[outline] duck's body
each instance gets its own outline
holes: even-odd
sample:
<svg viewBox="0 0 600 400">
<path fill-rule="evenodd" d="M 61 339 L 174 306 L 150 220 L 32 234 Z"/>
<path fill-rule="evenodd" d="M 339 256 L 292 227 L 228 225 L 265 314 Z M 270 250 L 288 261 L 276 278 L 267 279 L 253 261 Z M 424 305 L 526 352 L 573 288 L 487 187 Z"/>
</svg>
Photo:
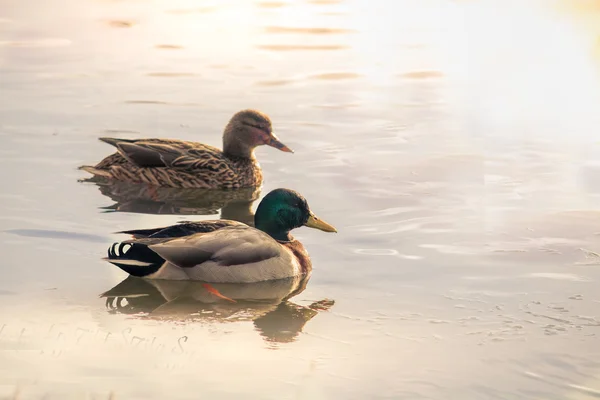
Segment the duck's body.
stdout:
<svg viewBox="0 0 600 400">
<path fill-rule="evenodd" d="M 178 240 L 174 237 L 164 238 L 151 236 L 144 239 L 136 239 L 113 246 L 109 252 L 109 261 L 132 275 L 152 279 L 185 280 L 196 280 L 214 283 L 248 283 L 286 278 L 308 273 L 312 268 L 310 259 L 303 245 L 299 241 L 283 242 L 276 241 L 264 232 L 235 221 L 221 220 L 228 224 L 214 225 L 211 220 L 194 226 L 200 232 L 182 236 Z M 132 246 L 123 254 L 118 253 L 120 249 L 125 249 L 126 243 Z M 120 256 L 128 259 L 116 259 Z"/>
<path fill-rule="evenodd" d="M 214 147 L 200 143 L 183 141 L 171 139 L 140 139 L 134 140 L 107 138 L 99 139 L 116 147 L 120 150 L 110 155 L 93 167 L 87 166 L 80 167 L 88 172 L 114 180 L 137 183 L 147 183 L 155 186 L 185 188 L 222 189 L 231 189 L 260 186 L 264 178 L 259 164 L 255 157 L 242 157 L 229 155 Z"/>
<path fill-rule="evenodd" d="M 95 166 L 83 166 L 79 168 L 94 175 L 120 181 L 150 184 L 156 186 L 189 188 L 228 189 L 261 186 L 263 179 L 261 168 L 254 154 L 255 147 L 265 144 L 275 147 L 283 151 L 292 152 L 289 148 L 282 144 L 272 132 L 270 119 L 266 115 L 254 110 L 243 110 L 234 115 L 226 127 L 223 136 L 223 150 L 201 143 L 171 139 L 133 139 L 99 138 L 103 141 L 116 147 L 118 151 L 108 156 Z"/>
<path fill-rule="evenodd" d="M 163 228 L 124 231 L 135 238 L 110 247 L 107 260 L 132 275 L 150 279 L 193 280 L 216 283 L 247 283 L 281 279 L 305 274 L 311 271 L 313 265 L 303 244 L 289 235 L 289 230 L 304 225 L 331 232 L 336 231 L 333 227 L 318 219 L 310 211 L 304 199 L 294 192 L 283 189 L 276 189 L 267 195 L 260 204 L 255 217 L 257 229 L 236 221 L 225 220 L 188 222 Z"/>
</svg>

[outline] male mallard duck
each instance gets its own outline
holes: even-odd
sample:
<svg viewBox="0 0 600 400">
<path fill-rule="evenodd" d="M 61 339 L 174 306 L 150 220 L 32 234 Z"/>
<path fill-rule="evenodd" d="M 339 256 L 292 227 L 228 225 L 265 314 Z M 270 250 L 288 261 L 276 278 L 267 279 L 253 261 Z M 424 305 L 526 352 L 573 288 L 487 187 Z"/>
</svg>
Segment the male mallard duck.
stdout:
<svg viewBox="0 0 600 400">
<path fill-rule="evenodd" d="M 303 245 L 289 234 L 292 229 L 305 226 L 329 232 L 337 232 L 334 227 L 316 217 L 310 210 L 306 200 L 297 192 L 287 189 L 275 189 L 266 195 L 259 204 L 255 216 L 255 228 L 237 221 L 223 220 L 188 222 L 162 228 L 135 230 L 119 232 L 133 235 L 133 239 L 113 244 L 109 250 L 107 260 L 131 275 L 153 279 L 194 280 L 216 283 L 246 283 L 280 279 L 308 273 L 312 267 L 310 259 Z"/>
<path fill-rule="evenodd" d="M 223 151 L 205 144 L 171 139 L 131 139 L 99 138 L 103 141 L 116 147 L 118 151 L 108 156 L 95 166 L 81 166 L 80 168 L 92 174 L 115 180 L 149 184 L 159 186 L 190 188 L 225 189 L 260 186 L 262 182 L 261 168 L 254 155 L 254 149 L 261 145 L 268 145 L 286 152 L 293 152 L 273 134 L 271 122 L 268 116 L 256 110 L 242 110 L 234 115 L 226 126 L 223 135 Z"/>
</svg>

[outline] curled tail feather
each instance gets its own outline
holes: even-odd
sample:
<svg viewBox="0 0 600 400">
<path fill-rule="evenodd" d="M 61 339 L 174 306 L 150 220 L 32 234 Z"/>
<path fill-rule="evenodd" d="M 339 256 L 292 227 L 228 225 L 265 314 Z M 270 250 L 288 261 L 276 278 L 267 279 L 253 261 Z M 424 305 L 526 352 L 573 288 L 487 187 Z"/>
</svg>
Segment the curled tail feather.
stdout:
<svg viewBox="0 0 600 400">
<path fill-rule="evenodd" d="M 108 250 L 108 257 L 103 259 L 109 262 L 131 275 L 139 277 L 146 276 L 158 271 L 165 262 L 163 258 L 148 248 L 145 244 L 141 244 L 128 242 L 114 243 Z"/>
</svg>

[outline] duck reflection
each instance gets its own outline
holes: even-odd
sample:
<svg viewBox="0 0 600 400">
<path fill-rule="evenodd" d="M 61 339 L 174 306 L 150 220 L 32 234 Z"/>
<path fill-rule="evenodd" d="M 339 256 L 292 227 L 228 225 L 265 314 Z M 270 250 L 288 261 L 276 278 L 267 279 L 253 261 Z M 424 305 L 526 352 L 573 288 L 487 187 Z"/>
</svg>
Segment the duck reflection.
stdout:
<svg viewBox="0 0 600 400">
<path fill-rule="evenodd" d="M 218 323 L 246 321 L 252 321 L 256 329 L 266 342 L 281 343 L 294 341 L 302 330 L 305 324 L 320 312 L 329 310 L 334 304 L 333 300 L 324 299 L 303 307 L 288 300 L 305 290 L 309 276 L 295 277 L 273 281 L 268 281 L 246 284 L 208 284 L 196 281 L 147 280 L 130 276 L 100 296 L 106 299 L 106 306 L 110 313 L 135 314 L 143 313 L 145 318 L 175 320 L 198 321 Z"/>
<path fill-rule="evenodd" d="M 110 198 L 115 204 L 101 208 L 111 212 L 123 212 L 153 214 L 198 215 L 215 215 L 221 208 L 221 218 L 236 220 L 253 226 L 254 220 L 252 209 L 252 204 L 260 197 L 260 188 L 247 188 L 231 190 L 205 189 L 190 189 L 159 187 L 143 184 L 138 184 L 126 182 L 111 181 L 99 178 L 89 178 L 81 181 L 96 184 L 102 194 Z"/>
</svg>

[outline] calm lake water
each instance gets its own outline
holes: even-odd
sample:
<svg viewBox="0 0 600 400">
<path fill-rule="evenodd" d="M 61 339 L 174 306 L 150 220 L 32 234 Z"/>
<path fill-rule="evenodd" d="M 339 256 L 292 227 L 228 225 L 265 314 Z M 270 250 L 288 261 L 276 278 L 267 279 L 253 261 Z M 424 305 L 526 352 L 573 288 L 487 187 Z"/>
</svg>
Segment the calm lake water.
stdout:
<svg viewBox="0 0 600 400">
<path fill-rule="evenodd" d="M 600 397 L 600 112 L 600 1 L 417 1 L 371 2 L 364 0 L 254 1 L 132 0 L 1 0 L 0 5 L 0 255 L 0 399 L 48 399 L 594 399 Z M 258 200 L 274 187 L 289 187 L 304 194 L 315 213 L 338 228 L 338 235 L 303 228 L 296 231 L 313 258 L 314 270 L 304 290 L 288 300 L 231 305 L 217 300 L 195 285 L 137 282 L 101 259 L 110 244 L 124 237 L 111 232 L 175 223 L 180 220 L 224 217 L 250 221 Z M 261 147 L 257 153 L 266 177 L 262 191 L 231 194 L 164 192 L 152 198 L 143 187 L 97 185 L 79 180 L 89 177 L 76 167 L 96 162 L 113 150 L 96 137 L 173 137 L 221 146 L 221 131 L 232 113 L 244 108 L 257 108 L 271 115 L 278 135 L 296 154 Z M 291 283 L 222 289 L 222 293 L 242 298 L 281 299 Z"/>
</svg>

